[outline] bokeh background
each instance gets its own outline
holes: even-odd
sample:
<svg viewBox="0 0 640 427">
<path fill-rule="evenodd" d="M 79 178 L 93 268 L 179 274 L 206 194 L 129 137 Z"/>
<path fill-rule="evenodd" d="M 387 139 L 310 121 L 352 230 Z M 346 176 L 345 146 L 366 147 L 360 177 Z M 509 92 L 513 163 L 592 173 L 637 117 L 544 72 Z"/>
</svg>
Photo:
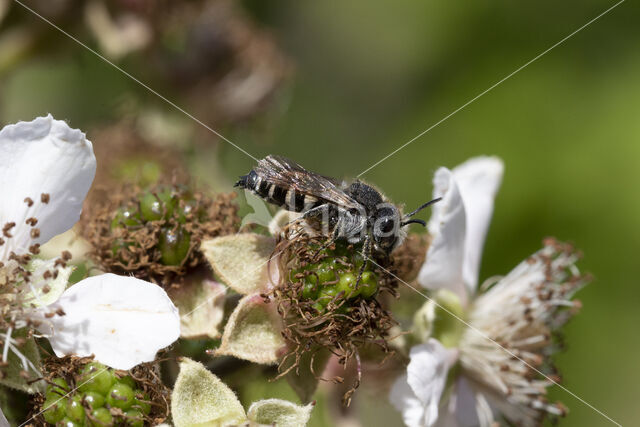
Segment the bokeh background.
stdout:
<svg viewBox="0 0 640 427">
<path fill-rule="evenodd" d="M 322 174 L 345 177 L 355 176 L 614 4 L 610 1 L 529 2 L 375 1 L 276 2 L 248 1 L 55 1 L 24 1 L 29 6 L 257 158 L 281 153 Z M 566 351 L 557 357 L 566 388 L 625 426 L 640 420 L 639 326 L 640 322 L 640 117 L 640 6 L 628 0 L 362 176 L 382 188 L 392 200 L 413 207 L 430 198 L 432 172 L 440 165 L 452 167 L 472 156 L 486 154 L 501 156 L 507 166 L 482 264 L 481 279 L 506 272 L 539 247 L 545 235 L 574 242 L 585 254 L 581 267 L 595 276 L 594 282 L 577 294 L 585 306 L 566 328 Z M 181 154 L 190 172 L 212 189 L 229 191 L 235 178 L 251 169 L 253 160 L 16 3 L 0 0 L 0 123 L 6 124 L 48 113 L 86 131 L 95 144 L 99 162 L 108 162 L 109 144 L 119 137 L 129 149 L 138 143 Z M 386 391 L 368 387 L 366 374 L 353 410 L 363 425 L 400 425 L 400 417 L 387 402 Z M 244 373 L 240 382 L 231 380 L 244 402 L 267 397 L 295 398 L 285 383 L 257 380 L 248 384 Z M 605 418 L 560 389 L 552 394 L 570 408 L 570 415 L 561 421 L 562 426 L 611 425 Z M 320 393 L 311 425 L 331 425 L 335 419 L 328 397 Z M 131 162 L 145 157 L 133 152 Z"/>
</svg>

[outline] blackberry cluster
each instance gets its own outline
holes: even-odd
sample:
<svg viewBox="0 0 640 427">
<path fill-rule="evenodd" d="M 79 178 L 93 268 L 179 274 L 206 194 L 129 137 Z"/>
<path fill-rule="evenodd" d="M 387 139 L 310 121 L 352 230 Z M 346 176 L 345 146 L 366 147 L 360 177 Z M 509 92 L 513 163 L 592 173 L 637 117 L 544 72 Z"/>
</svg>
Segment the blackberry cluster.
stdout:
<svg viewBox="0 0 640 427">
<path fill-rule="evenodd" d="M 159 231 L 157 246 L 160 252 L 160 260 L 162 264 L 169 266 L 180 266 L 187 257 L 191 244 L 191 234 L 184 227 L 188 216 L 197 221 L 203 221 L 207 219 L 207 212 L 194 198 L 192 193 L 184 189 L 176 189 L 168 187 L 162 187 L 157 191 L 146 191 L 139 196 L 137 201 L 121 207 L 117 210 L 109 228 L 113 231 L 121 228 L 134 229 L 143 227 L 148 223 L 154 221 L 162 221 L 165 225 Z M 112 246 L 113 255 L 116 256 L 120 250 L 125 249 L 135 244 L 124 239 L 117 239 Z"/>
<path fill-rule="evenodd" d="M 83 367 L 74 379 L 78 389 L 73 390 L 65 379 L 61 377 L 53 378 L 48 384 L 42 406 L 44 421 L 51 425 L 68 427 L 83 426 L 110 426 L 115 424 L 138 427 L 144 425 L 145 416 L 149 415 L 151 408 L 149 397 L 138 386 L 135 380 L 130 375 L 120 377 L 112 370 L 97 362 L 90 362 Z"/>
<path fill-rule="evenodd" d="M 316 262 L 306 262 L 304 266 L 290 270 L 290 278 L 293 283 L 301 279 L 303 284 L 302 295 L 303 299 L 314 301 L 313 307 L 320 313 L 324 312 L 329 302 L 337 303 L 342 300 L 347 300 L 346 305 L 358 296 L 364 299 L 374 298 L 378 291 L 378 275 L 372 270 L 369 261 L 365 267 L 358 283 L 358 276 L 364 262 L 362 255 L 358 252 L 348 251 L 344 246 L 340 245 L 333 249 L 326 249 L 320 252 L 317 257 L 320 261 Z"/>
<path fill-rule="evenodd" d="M 237 232 L 240 221 L 237 212 L 238 207 L 234 201 L 235 193 L 220 194 L 210 197 L 187 186 L 175 184 L 171 185 L 159 185 L 144 189 L 126 186 L 119 191 L 115 191 L 100 204 L 90 206 L 84 216 L 83 233 L 93 248 L 91 255 L 94 260 L 103 270 L 118 274 L 127 274 L 168 287 L 179 286 L 184 275 L 204 265 L 204 258 L 199 249 L 202 240 Z"/>
</svg>

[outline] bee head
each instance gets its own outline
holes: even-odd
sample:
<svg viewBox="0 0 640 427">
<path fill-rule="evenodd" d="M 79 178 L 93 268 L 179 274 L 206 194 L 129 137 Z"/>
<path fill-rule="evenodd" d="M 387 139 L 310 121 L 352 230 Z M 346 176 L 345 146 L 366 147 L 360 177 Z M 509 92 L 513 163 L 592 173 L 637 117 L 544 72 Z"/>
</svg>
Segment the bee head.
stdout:
<svg viewBox="0 0 640 427">
<path fill-rule="evenodd" d="M 378 207 L 373 218 L 373 238 L 376 249 L 388 253 L 392 251 L 398 243 L 400 239 L 400 231 L 402 217 L 397 207 L 391 204 L 385 203 Z"/>
</svg>

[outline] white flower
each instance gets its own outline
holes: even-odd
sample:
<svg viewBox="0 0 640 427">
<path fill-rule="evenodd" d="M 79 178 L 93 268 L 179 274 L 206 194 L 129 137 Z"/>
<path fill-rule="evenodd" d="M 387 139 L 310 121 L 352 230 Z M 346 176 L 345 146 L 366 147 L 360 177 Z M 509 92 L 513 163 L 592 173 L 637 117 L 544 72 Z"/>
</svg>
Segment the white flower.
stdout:
<svg viewBox="0 0 640 427">
<path fill-rule="evenodd" d="M 0 302 L 5 310 L 0 325 L 4 343 L 2 358 L 5 363 L 10 349 L 26 363 L 11 335 L 14 331 L 27 326 L 35 326 L 48 337 L 57 356 L 71 354 L 86 356 L 93 354 L 98 361 L 117 369 L 129 369 L 140 363 L 153 360 L 158 349 L 165 347 L 178 338 L 180 321 L 177 310 L 161 287 L 137 279 L 109 274 L 88 278 L 65 290 L 70 269 L 66 267 L 67 258 L 46 261 L 32 258 L 39 250 L 39 246 L 53 237 L 70 229 L 79 218 L 83 202 L 95 175 L 96 163 L 91 144 L 82 132 L 49 115 L 29 122 L 22 122 L 4 127 L 0 132 L 0 226 Z"/>
<path fill-rule="evenodd" d="M 545 414 L 564 415 L 565 409 L 559 404 L 549 404 L 545 398 L 546 388 L 554 384 L 553 375 L 543 376 L 539 370 L 552 366 L 548 357 L 553 351 L 553 334 L 573 313 L 578 304 L 569 300 L 584 281 L 574 264 L 577 259 L 569 247 L 548 239 L 544 247 L 503 278 L 487 282 L 477 293 L 478 275 L 482 249 L 492 214 L 494 199 L 502 179 L 503 165 L 499 158 L 479 157 L 470 160 L 451 171 L 441 167 L 434 176 L 434 197 L 443 197 L 442 201 L 434 206 L 428 228 L 433 240 L 418 278 L 420 284 L 433 292 L 433 297 L 416 314 L 414 320 L 414 334 L 419 341 L 426 342 L 411 349 L 407 374 L 399 378 L 392 388 L 390 398 L 408 426 L 491 426 L 500 415 L 515 425 L 531 426 L 540 424 Z"/>
</svg>

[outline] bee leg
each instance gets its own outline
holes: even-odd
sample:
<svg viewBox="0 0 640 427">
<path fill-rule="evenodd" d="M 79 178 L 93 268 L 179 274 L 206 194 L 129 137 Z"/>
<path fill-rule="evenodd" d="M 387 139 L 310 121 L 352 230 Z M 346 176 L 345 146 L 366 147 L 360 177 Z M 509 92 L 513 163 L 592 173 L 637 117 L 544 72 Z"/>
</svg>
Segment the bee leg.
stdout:
<svg viewBox="0 0 640 427">
<path fill-rule="evenodd" d="M 327 248 L 338 239 L 339 235 L 340 229 L 337 224 L 336 224 L 328 241 L 323 244 L 315 253 L 313 256 L 314 262 L 317 261 L 317 258 L 320 253 Z"/>
<path fill-rule="evenodd" d="M 367 264 L 372 251 L 371 236 L 367 233 L 364 239 L 362 253 L 363 259 L 363 263 L 359 270 L 359 272 L 354 289 L 358 289 L 363 273 Z"/>
</svg>

